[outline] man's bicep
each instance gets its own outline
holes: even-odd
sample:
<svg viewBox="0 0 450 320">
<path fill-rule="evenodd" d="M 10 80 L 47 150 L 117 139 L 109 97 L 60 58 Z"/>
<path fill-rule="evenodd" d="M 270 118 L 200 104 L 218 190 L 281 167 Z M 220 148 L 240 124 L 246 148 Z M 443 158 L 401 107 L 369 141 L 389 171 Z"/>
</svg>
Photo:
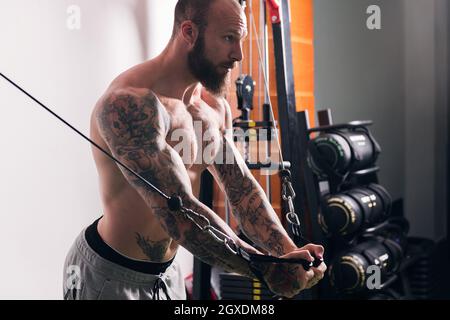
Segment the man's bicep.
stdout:
<svg viewBox="0 0 450 320">
<path fill-rule="evenodd" d="M 146 179 L 165 193 L 183 192 L 190 192 L 189 178 L 180 157 L 165 141 L 165 135 L 166 129 L 160 103 L 152 93 L 144 96 L 123 93 L 112 96 L 98 112 L 96 117 L 100 132 L 107 144 L 112 154 L 134 171 Z M 149 195 L 149 188 L 142 183 L 139 179 L 121 167 L 122 171 L 132 185 L 145 197 Z"/>
<path fill-rule="evenodd" d="M 158 103 L 154 95 L 149 95 L 145 97 L 141 97 L 130 93 L 123 92 L 111 94 L 103 105 L 96 111 L 96 118 L 100 133 L 113 154 L 133 165 L 137 169 L 141 165 L 140 161 L 142 157 L 154 157 L 161 147 L 164 141 L 163 133 L 164 127 L 162 127 L 160 120 L 161 116 L 158 110 Z"/>
</svg>

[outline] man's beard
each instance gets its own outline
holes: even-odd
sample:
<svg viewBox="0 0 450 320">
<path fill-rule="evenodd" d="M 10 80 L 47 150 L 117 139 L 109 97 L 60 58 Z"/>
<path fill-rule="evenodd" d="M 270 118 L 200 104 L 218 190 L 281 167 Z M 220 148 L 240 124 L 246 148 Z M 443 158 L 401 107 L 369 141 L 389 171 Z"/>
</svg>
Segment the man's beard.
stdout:
<svg viewBox="0 0 450 320">
<path fill-rule="evenodd" d="M 229 73 L 221 74 L 217 71 L 217 67 L 206 57 L 205 50 L 205 45 L 204 36 L 200 34 L 196 42 L 192 51 L 188 55 L 188 64 L 190 71 L 198 81 L 212 93 L 218 95 L 222 95 L 227 84 L 229 79 Z"/>
</svg>

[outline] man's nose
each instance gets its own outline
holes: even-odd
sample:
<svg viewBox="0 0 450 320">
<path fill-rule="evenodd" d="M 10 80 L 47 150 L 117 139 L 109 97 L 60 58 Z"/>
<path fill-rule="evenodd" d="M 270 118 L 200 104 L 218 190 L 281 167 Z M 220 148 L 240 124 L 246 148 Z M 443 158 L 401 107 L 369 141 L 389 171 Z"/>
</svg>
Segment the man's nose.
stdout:
<svg viewBox="0 0 450 320">
<path fill-rule="evenodd" d="M 240 42 L 236 42 L 236 43 L 233 47 L 233 49 L 231 53 L 231 59 L 238 62 L 242 61 L 243 57 L 243 53 L 242 42 L 238 41 Z"/>
</svg>

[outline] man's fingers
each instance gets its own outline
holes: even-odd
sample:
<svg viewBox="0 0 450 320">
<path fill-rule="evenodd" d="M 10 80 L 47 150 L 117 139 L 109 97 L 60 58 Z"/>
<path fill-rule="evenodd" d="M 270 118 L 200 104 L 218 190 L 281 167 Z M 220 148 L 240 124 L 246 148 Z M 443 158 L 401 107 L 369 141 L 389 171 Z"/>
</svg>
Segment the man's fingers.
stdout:
<svg viewBox="0 0 450 320">
<path fill-rule="evenodd" d="M 319 267 L 315 268 L 312 269 L 317 269 L 319 273 L 320 272 L 322 275 L 323 278 L 323 274 L 326 272 L 327 268 L 327 267 L 325 263 L 322 263 Z"/>
<path fill-rule="evenodd" d="M 292 259 L 304 259 L 310 262 L 314 261 L 314 257 L 311 255 L 310 251 L 301 249 L 297 249 L 281 257 L 281 258 Z"/>
<path fill-rule="evenodd" d="M 319 267 L 313 267 L 306 271 L 300 266 L 302 272 L 298 273 L 299 281 L 301 285 L 301 290 L 310 288 L 318 283 L 323 277 L 327 267 L 323 262 Z M 314 256 L 318 257 L 322 257 L 323 253 L 323 247 L 311 244 L 304 247 L 295 250 L 281 257 L 287 259 L 303 259 L 312 262 L 315 260 Z"/>
<path fill-rule="evenodd" d="M 311 270 L 313 270 L 315 275 L 321 275 L 321 279 L 323 276 L 323 275 L 327 269 L 325 262 L 321 261 L 320 264 L 314 263 L 312 267 L 311 266 Z"/>
<path fill-rule="evenodd" d="M 314 273 L 314 277 L 319 279 L 320 281 L 323 278 L 325 273 L 327 269 L 327 267 L 325 263 L 322 263 L 320 266 L 311 268 L 311 269 Z"/>
<path fill-rule="evenodd" d="M 320 245 L 316 245 L 311 243 L 306 245 L 299 249 L 306 250 L 307 250 L 310 252 L 315 256 L 320 259 L 323 259 L 324 249 L 324 247 Z"/>
<path fill-rule="evenodd" d="M 323 279 L 325 273 L 327 269 L 327 267 L 325 263 L 322 263 L 319 267 L 315 268 L 310 268 L 312 269 L 309 271 L 313 271 L 314 275 L 312 279 L 308 282 L 307 287 L 308 289 L 314 286 Z"/>
<path fill-rule="evenodd" d="M 315 274 L 313 270 L 311 269 L 307 271 L 306 274 L 307 280 L 308 282 L 312 280 L 315 276 Z"/>
</svg>

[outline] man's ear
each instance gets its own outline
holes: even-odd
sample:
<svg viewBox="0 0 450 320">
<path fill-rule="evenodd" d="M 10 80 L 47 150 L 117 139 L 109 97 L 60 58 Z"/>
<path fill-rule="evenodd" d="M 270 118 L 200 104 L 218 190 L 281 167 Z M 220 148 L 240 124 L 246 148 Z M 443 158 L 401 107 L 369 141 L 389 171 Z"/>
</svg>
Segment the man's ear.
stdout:
<svg viewBox="0 0 450 320">
<path fill-rule="evenodd" d="M 195 44 L 198 37 L 199 31 L 199 30 L 196 24 L 189 20 L 188 21 L 184 21 L 181 25 L 181 29 L 180 27 L 182 37 L 185 42 L 189 48 L 190 50 Z"/>
</svg>

